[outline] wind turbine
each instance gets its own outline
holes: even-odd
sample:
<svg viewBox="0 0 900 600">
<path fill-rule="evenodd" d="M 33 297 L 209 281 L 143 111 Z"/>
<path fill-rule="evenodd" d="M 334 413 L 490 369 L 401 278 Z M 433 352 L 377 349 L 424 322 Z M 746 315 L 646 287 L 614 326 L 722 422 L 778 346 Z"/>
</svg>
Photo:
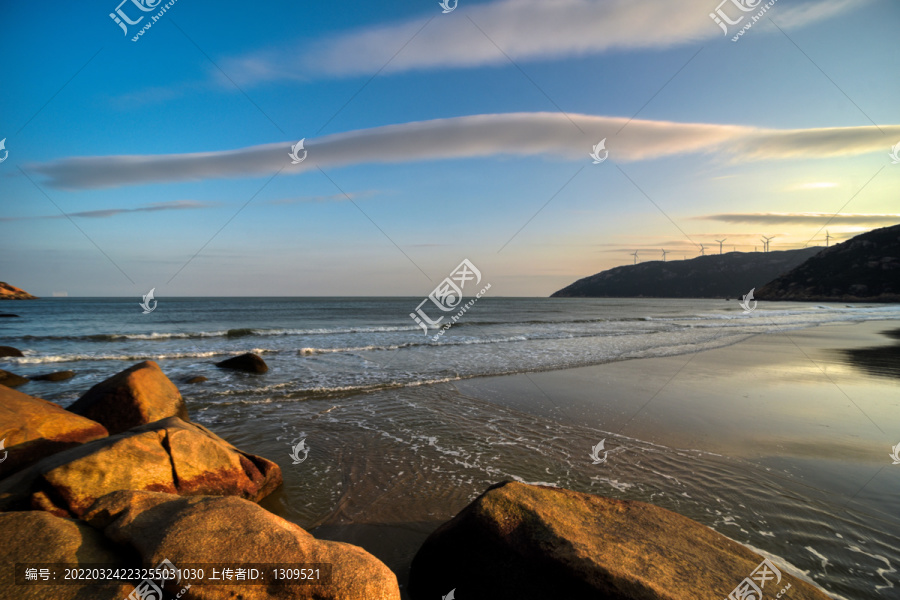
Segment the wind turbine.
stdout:
<svg viewBox="0 0 900 600">
<path fill-rule="evenodd" d="M 769 248 L 770 242 L 775 236 L 770 237 L 764 236 L 762 236 L 762 241 L 764 241 L 765 252 L 769 252 Z"/>
<path fill-rule="evenodd" d="M 669 252 L 664 249 L 661 250 L 663 257 L 663 261 L 666 262 L 666 256 Z"/>
<path fill-rule="evenodd" d="M 701 249 L 701 256 L 705 255 L 705 245 L 701 244 L 700 243 Z"/>
<path fill-rule="evenodd" d="M 720 247 L 720 256 L 722 253 L 722 243 L 728 239 L 726 238 L 722 240 L 714 240 L 717 241 L 719 243 Z"/>
<path fill-rule="evenodd" d="M 829 245 L 830 239 L 831 237 L 828 231 L 826 229 L 826 247 L 830 246 Z"/>
<path fill-rule="evenodd" d="M 638 252 L 640 251 L 635 251 L 632 255 L 634 258 L 634 263 L 632 264 L 637 264 L 638 256 Z"/>
</svg>

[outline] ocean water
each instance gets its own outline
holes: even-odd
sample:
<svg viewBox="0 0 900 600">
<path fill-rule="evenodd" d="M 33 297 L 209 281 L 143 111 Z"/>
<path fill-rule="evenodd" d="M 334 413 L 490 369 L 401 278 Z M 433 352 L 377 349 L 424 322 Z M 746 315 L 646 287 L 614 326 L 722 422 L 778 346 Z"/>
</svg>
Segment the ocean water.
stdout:
<svg viewBox="0 0 900 600">
<path fill-rule="evenodd" d="M 0 368 L 26 376 L 71 368 L 77 376 L 61 383 L 30 382 L 20 391 L 68 405 L 92 385 L 141 360 L 154 359 L 183 392 L 192 418 L 245 450 L 276 460 L 283 469 L 285 485 L 263 505 L 324 538 L 358 543 L 392 566 L 402 583 L 412 554 L 427 534 L 496 481 L 512 479 L 649 502 L 669 508 L 774 556 L 778 564 L 822 585 L 836 598 L 892 598 L 900 585 L 900 523 L 892 507 L 897 486 L 880 487 L 879 478 L 847 507 L 827 483 L 796 475 L 798 469 L 756 464 L 699 448 L 673 448 L 612 432 L 582 418 L 553 417 L 510 402 L 488 402 L 466 391 L 478 377 L 555 370 L 636 358 L 670 356 L 730 345 L 761 333 L 794 331 L 819 325 L 899 319 L 900 307 L 879 305 L 763 303 L 746 315 L 737 301 L 637 299 L 512 299 L 483 297 L 436 341 L 410 318 L 421 298 L 161 298 L 154 312 L 143 315 L 137 299 L 49 299 L 2 304 L 21 318 L 0 319 L 0 343 L 24 350 L 24 358 L 0 358 Z M 213 363 L 246 352 L 259 352 L 271 369 L 263 377 L 221 370 Z M 587 459 L 587 450 L 604 437 L 613 460 L 599 469 Z M 302 438 L 310 449 L 307 461 L 293 465 L 288 450 Z M 183 379 L 202 374 L 210 381 L 188 386 Z"/>
<path fill-rule="evenodd" d="M 77 378 L 44 390 L 53 400 L 75 399 L 83 388 L 141 360 L 155 359 L 173 380 L 202 374 L 220 383 L 204 400 L 239 394 L 247 399 L 274 396 L 289 401 L 325 395 L 340 395 L 483 376 L 583 366 L 631 358 L 679 354 L 731 344 L 757 333 L 788 330 L 829 323 L 900 318 L 897 306 L 779 303 L 768 309 L 764 303 L 745 315 L 737 301 L 665 299 L 512 299 L 484 297 L 435 342 L 433 328 L 427 336 L 409 315 L 422 299 L 407 298 L 162 298 L 153 312 L 144 315 L 136 299 L 48 299 L 3 305 L 21 318 L 0 320 L 0 341 L 23 350 L 25 358 L 1 359 L 13 370 L 25 376 L 56 370 L 75 370 Z M 246 352 L 260 353 L 271 369 L 264 380 L 223 373 L 213 363 Z"/>
</svg>

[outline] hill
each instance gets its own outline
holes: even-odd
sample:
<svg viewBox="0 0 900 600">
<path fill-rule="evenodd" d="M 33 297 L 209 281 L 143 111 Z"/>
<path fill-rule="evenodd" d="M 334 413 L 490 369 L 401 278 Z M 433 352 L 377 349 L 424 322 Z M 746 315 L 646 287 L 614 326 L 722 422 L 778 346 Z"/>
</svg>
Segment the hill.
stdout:
<svg viewBox="0 0 900 600">
<path fill-rule="evenodd" d="M 758 299 L 770 300 L 866 302 L 900 302 L 900 224 L 864 233 L 827 249 L 757 290 L 755 294 Z"/>
<path fill-rule="evenodd" d="M 9 299 L 13 300 L 24 299 L 35 299 L 37 298 L 21 289 L 3 282 L 0 282 L 0 300 Z"/>
<path fill-rule="evenodd" d="M 663 262 L 653 261 L 618 267 L 581 279 L 551 295 L 551 297 L 654 297 L 677 298 L 740 298 L 752 288 L 757 288 L 798 266 L 823 249 L 818 247 L 763 253 L 730 252 L 726 254 L 703 256 L 688 260 Z"/>
</svg>

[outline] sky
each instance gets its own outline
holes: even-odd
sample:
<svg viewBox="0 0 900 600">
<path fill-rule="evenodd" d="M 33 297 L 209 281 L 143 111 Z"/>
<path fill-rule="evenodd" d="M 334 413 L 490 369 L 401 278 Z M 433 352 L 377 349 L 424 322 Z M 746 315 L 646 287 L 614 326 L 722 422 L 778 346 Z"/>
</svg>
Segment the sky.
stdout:
<svg viewBox="0 0 900 600">
<path fill-rule="evenodd" d="M 772 237 L 772 251 L 841 241 L 861 232 L 900 222 L 900 152 L 899 3 L 893 0 L 681 0 L 490 0 L 298 3 L 179 0 L 144 0 L 28 3 L 21 0 L 0 3 L 0 51 L 4 56 L 0 121 L 0 279 L 39 296 L 140 296 L 155 287 L 157 296 L 425 296 L 465 258 L 477 266 L 495 296 L 546 296 L 582 277 L 636 260 L 683 260 L 721 251 L 762 251 L 761 235 Z"/>
</svg>

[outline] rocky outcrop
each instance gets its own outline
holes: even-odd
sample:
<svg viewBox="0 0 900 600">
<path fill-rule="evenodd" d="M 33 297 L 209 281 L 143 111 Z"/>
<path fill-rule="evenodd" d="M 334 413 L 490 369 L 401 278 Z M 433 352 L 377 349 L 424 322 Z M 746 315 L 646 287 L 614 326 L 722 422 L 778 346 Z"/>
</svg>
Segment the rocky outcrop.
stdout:
<svg viewBox="0 0 900 600">
<path fill-rule="evenodd" d="M 900 302 L 900 224 L 867 232 L 824 250 L 797 267 L 757 290 L 756 297 L 761 300 L 868 302 Z"/>
<path fill-rule="evenodd" d="M 237 370 L 252 373 L 260 374 L 268 372 L 268 366 L 260 356 L 250 353 L 245 354 L 216 363 L 216 366 L 226 369 Z"/>
<path fill-rule="evenodd" d="M 0 385 L 12 388 L 20 386 L 28 382 L 29 379 L 7 371 L 0 369 Z"/>
<path fill-rule="evenodd" d="M 179 497 L 161 493 L 141 492 L 117 492 L 100 499 L 84 516 L 86 521 L 103 532 L 109 540 L 136 550 L 145 564 L 157 564 L 166 558 L 176 565 L 193 563 L 280 564 L 319 563 L 332 565 L 329 585 L 198 585 L 190 588 L 190 598 L 198 600 L 219 600 L 223 598 L 241 598 L 245 600 L 294 599 L 338 600 L 399 600 L 400 595 L 396 577 L 384 564 L 361 548 L 346 543 L 318 540 L 298 526 L 270 513 L 253 503 L 235 497 Z M 170 586 L 169 591 L 176 592 L 180 585 Z"/>
<path fill-rule="evenodd" d="M 568 600 L 679 600 L 683 599 L 722 600 L 759 566 L 763 558 L 745 547 L 684 516 L 645 503 L 617 500 L 557 488 L 504 482 L 489 489 L 429 537 L 416 556 L 411 567 L 410 590 L 415 600 L 441 598 L 454 588 L 460 598 L 514 598 L 522 600 L 561 598 Z M 766 598 L 770 598 L 790 584 L 788 597 L 794 600 L 829 600 L 827 595 L 782 570 L 780 582 L 769 581 L 764 590 Z"/>
<path fill-rule="evenodd" d="M 38 399 L 0 385 L 0 440 L 5 440 L 5 448 L 9 455 L 0 465 L 0 479 L 21 470 L 50 455 L 107 436 L 107 430 L 98 423 L 71 413 L 50 402 Z"/>
<path fill-rule="evenodd" d="M 0 357 L 23 357 L 24 355 L 21 351 L 13 347 L 7 346 L 0 346 Z"/>
<path fill-rule="evenodd" d="M 96 421 L 104 425 L 111 434 L 123 432 L 134 427 L 175 416 L 185 421 L 189 420 L 185 403 L 177 387 L 168 379 L 155 362 L 146 361 L 133 366 L 94 386 L 72 405 L 68 407 L 70 411 Z"/>
<path fill-rule="evenodd" d="M 208 379 L 208 378 L 204 376 L 195 376 L 185 379 L 184 383 L 188 384 L 192 384 L 201 383 L 209 380 Z"/>
<path fill-rule="evenodd" d="M 0 510 L 41 509 L 60 516 L 80 516 L 100 497 L 117 490 L 146 490 L 188 495 L 233 495 L 256 501 L 264 497 L 282 483 L 280 468 L 273 462 L 241 451 L 201 426 L 170 417 L 123 433 L 98 440 L 52 455 L 17 473 L 0 481 Z"/>
<path fill-rule="evenodd" d="M 32 397 L 0 385 L 0 440 L 5 440 L 6 450 L 10 453 L 0 465 L 0 478 L 21 470 L 49 455 L 107 436 L 106 430 L 101 424 L 71 413 L 50 402 Z"/>
<path fill-rule="evenodd" d="M 101 533 L 82 522 L 56 517 L 44 511 L 0 513 L 0 566 L 0 598 L 22 600 L 125 600 L 134 586 L 125 582 L 113 582 L 101 584 L 92 581 L 79 585 L 15 585 L 13 566 L 17 563 L 67 563 L 71 565 L 104 563 L 111 566 L 128 566 L 123 560 L 121 548 L 111 545 Z"/>
<path fill-rule="evenodd" d="M 61 371 L 31 376 L 31 381 L 49 381 L 53 382 L 66 380 L 75 376 L 75 372 L 70 370 Z"/>
<path fill-rule="evenodd" d="M 37 299 L 37 298 L 21 289 L 4 282 L 0 282 L 0 300 L 4 300 Z"/>
</svg>

